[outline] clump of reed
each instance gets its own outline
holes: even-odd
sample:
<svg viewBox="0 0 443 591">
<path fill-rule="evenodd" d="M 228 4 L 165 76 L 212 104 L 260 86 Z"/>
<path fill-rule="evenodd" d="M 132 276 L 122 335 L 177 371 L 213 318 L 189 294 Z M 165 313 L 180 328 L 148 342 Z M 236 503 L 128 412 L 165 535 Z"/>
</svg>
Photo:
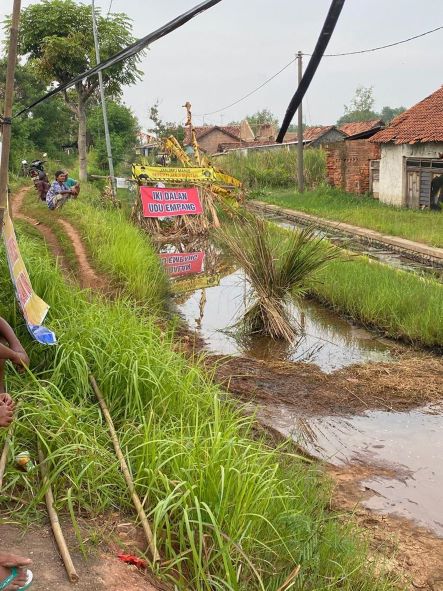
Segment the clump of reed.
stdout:
<svg viewBox="0 0 443 591">
<path fill-rule="evenodd" d="M 298 331 L 288 311 L 288 305 L 292 299 L 301 297 L 307 292 L 308 282 L 312 284 L 315 274 L 330 262 L 339 258 L 340 250 L 316 234 L 315 228 L 311 227 L 290 231 L 278 237 L 267 222 L 254 216 L 245 216 L 243 220 L 218 231 L 218 237 L 238 265 L 243 268 L 250 285 L 249 302 L 241 323 L 244 333 L 268 335 L 275 339 L 283 339 L 289 342 L 293 341 Z"/>
</svg>

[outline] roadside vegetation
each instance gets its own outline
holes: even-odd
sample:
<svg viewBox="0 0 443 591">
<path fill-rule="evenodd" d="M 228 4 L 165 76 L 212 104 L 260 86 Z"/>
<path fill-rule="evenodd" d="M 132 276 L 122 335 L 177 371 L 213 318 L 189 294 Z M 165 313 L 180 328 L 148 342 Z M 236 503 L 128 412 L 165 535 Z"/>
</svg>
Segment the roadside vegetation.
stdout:
<svg viewBox="0 0 443 591">
<path fill-rule="evenodd" d="M 58 511 L 69 514 L 75 525 L 80 517 L 95 516 L 118 510 L 132 514 L 128 494 L 87 378 L 90 371 L 96 377 L 110 408 L 140 496 L 144 498 L 163 563 L 154 568 L 162 579 L 174 581 L 180 589 L 285 590 L 291 588 L 312 590 L 321 588 L 369 591 L 393 589 L 393 585 L 377 573 L 377 567 L 368 563 L 366 550 L 354 528 L 327 510 L 329 490 L 316 465 L 296 456 L 290 448 L 273 451 L 253 431 L 253 419 L 245 417 L 231 404 L 199 367 L 173 351 L 173 335 L 162 336 L 153 319 L 141 318 L 139 306 L 123 298 L 112 302 L 86 294 L 65 283 L 40 239 L 27 237 L 28 224 L 19 223 L 20 244 L 37 292 L 52 306 L 48 323 L 60 339 L 57 348 L 43 350 L 37 344 L 28 344 L 35 373 L 10 378 L 9 389 L 18 395 L 22 403 L 12 442 L 12 450 L 29 449 L 34 458 L 37 438 L 46 452 Z M 43 491 L 36 473 L 23 474 L 9 464 L 1 496 L 13 501 L 3 508 L 3 515 L 13 515 L 15 519 L 34 520 L 42 508 Z M 14 298 L 4 258 L 0 266 L 2 297 L 0 313 L 16 324 L 21 322 L 15 314 Z M 85 548 L 87 544 L 77 527 L 78 543 Z M 89 531 L 88 540 L 98 532 Z"/>
<path fill-rule="evenodd" d="M 322 186 L 312 191 L 308 191 L 302 194 L 297 192 L 293 189 L 264 192 L 257 196 L 261 201 L 319 216 L 325 218 L 364 227 L 387 234 L 404 238 L 438 247 L 443 247 L 443 212 L 414 210 L 395 207 L 383 204 L 367 196 L 353 195 L 331 187 Z"/>
<path fill-rule="evenodd" d="M 215 159 L 214 163 L 242 181 L 248 189 L 260 195 L 263 190 L 273 188 L 293 188 L 297 181 L 296 175 L 297 167 L 297 154 L 295 149 L 288 150 L 278 149 L 274 150 L 251 150 L 245 156 L 238 152 L 229 152 L 224 156 Z M 321 149 L 309 148 L 304 151 L 304 168 L 306 188 L 313 188 L 324 182 L 326 175 L 326 153 Z"/>
</svg>

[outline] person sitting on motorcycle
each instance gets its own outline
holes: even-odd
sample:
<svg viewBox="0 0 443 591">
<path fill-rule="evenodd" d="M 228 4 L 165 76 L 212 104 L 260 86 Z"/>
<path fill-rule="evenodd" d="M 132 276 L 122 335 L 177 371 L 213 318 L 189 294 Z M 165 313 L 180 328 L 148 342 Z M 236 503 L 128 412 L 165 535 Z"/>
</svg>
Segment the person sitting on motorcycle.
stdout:
<svg viewBox="0 0 443 591">
<path fill-rule="evenodd" d="M 80 189 L 80 185 L 78 181 L 70 177 L 67 171 L 65 171 L 65 183 L 72 191 L 75 196 L 79 195 Z"/>
<path fill-rule="evenodd" d="M 59 207 L 61 207 L 65 204 L 67 200 L 71 198 L 75 198 L 77 194 L 65 184 L 65 173 L 62 169 L 55 172 L 55 179 L 51 185 L 46 195 L 46 202 L 50 210 L 54 210 Z"/>
</svg>

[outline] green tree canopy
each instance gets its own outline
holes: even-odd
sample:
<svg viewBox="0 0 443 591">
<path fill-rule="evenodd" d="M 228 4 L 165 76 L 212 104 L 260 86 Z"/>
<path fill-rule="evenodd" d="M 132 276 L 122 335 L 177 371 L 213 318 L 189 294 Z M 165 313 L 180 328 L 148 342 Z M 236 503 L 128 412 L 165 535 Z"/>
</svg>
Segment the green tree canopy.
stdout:
<svg viewBox="0 0 443 591">
<path fill-rule="evenodd" d="M 261 125 L 268 124 L 273 125 L 277 130 L 279 126 L 279 122 L 278 117 L 274 114 L 269 110 L 269 109 L 265 108 L 251 115 L 248 115 L 246 118 L 254 133 L 257 133 Z"/>
<path fill-rule="evenodd" d="M 64 83 L 96 64 L 92 25 L 92 10 L 89 4 L 78 4 L 72 0 L 43 0 L 38 3 L 32 4 L 22 11 L 19 46 L 21 55 L 26 56 L 39 73 L 46 84 Z M 99 77 L 95 76 L 76 84 L 75 90 L 64 94 L 64 99 L 78 121 L 78 140 L 80 172 L 80 179 L 85 181 L 87 170 L 86 132 L 86 110 L 88 102 L 96 95 Z M 133 42 L 131 21 L 125 14 L 114 13 L 105 18 L 96 10 L 100 44 L 101 58 L 106 59 Z M 107 94 L 114 97 L 120 96 L 124 85 L 133 84 L 140 78 L 140 71 L 136 68 L 139 57 L 133 57 L 102 72 Z"/>
<path fill-rule="evenodd" d="M 373 87 L 365 87 L 361 86 L 356 89 L 354 96 L 349 105 L 344 105 L 344 114 L 337 122 L 338 126 L 345 123 L 364 121 L 375 119 L 382 119 L 387 125 L 395 117 L 405 111 L 404 107 L 393 108 L 388 106 L 383 107 L 382 111 L 377 113 L 374 109 L 375 98 L 373 92 Z"/>
<path fill-rule="evenodd" d="M 185 129 L 183 125 L 179 123 L 170 122 L 166 122 L 161 119 L 159 108 L 159 103 L 157 100 L 149 109 L 149 119 L 153 122 L 154 126 L 150 128 L 151 132 L 156 134 L 159 138 L 164 138 L 172 135 L 182 144 L 185 137 Z"/>
<path fill-rule="evenodd" d="M 16 171 L 20 168 L 20 160 L 37 157 L 37 152 L 46 152 L 53 156 L 58 155 L 63 144 L 71 142 L 75 128 L 72 114 L 61 97 L 56 97 L 51 101 L 38 105 L 25 117 L 18 118 L 13 120 L 11 144 L 11 168 Z M 15 85 L 14 108 L 16 112 L 37 99 L 46 91 L 46 85 L 31 66 L 26 64 L 17 64 L 15 75 Z M 4 102 L 4 83 L 6 76 L 6 60 L 2 59 L 0 63 L 0 103 Z"/>
<path fill-rule="evenodd" d="M 114 162 L 117 168 L 121 165 L 123 161 L 131 156 L 131 151 L 135 153 L 134 149 L 137 141 L 137 134 L 139 130 L 138 120 L 131 110 L 125 105 L 114 101 L 108 100 L 107 107 L 109 122 L 109 128 Z M 103 118 L 101 106 L 97 105 L 92 108 L 88 114 L 88 133 L 97 155 L 97 162 L 100 168 L 106 170 L 108 165 L 107 154 L 104 132 Z"/>
</svg>

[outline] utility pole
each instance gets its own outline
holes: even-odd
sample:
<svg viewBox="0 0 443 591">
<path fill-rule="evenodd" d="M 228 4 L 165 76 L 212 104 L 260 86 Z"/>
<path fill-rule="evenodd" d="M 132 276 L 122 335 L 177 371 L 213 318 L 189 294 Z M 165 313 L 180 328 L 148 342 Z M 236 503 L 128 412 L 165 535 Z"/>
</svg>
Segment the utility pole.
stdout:
<svg viewBox="0 0 443 591">
<path fill-rule="evenodd" d="M 3 134 L 2 141 L 2 147 L 0 159 L 0 233 L 3 222 L 3 214 L 7 206 L 9 162 L 11 137 L 11 123 L 14 88 L 14 77 L 17 58 L 18 35 L 20 16 L 21 0 L 14 0 L 9 43 L 5 91 L 5 100 L 2 125 Z"/>
<path fill-rule="evenodd" d="M 298 129 L 297 152 L 297 166 L 298 170 L 297 174 L 298 184 L 298 190 L 300 193 L 304 192 L 304 165 L 303 161 L 304 157 L 303 132 L 303 122 L 302 101 L 298 108 Z M 303 74 L 303 70 L 302 57 L 303 55 L 301 51 L 298 51 L 297 55 L 298 67 L 298 85 L 300 86 Z"/>
<path fill-rule="evenodd" d="M 113 197 L 116 198 L 116 192 L 114 168 L 108 122 L 107 111 L 103 81 L 103 76 L 101 70 L 98 75 L 103 117 L 104 124 L 105 138 L 111 184 Z M 93 33 L 94 37 L 96 60 L 97 64 L 101 62 L 99 44 L 94 0 L 91 0 L 92 6 Z"/>
</svg>

